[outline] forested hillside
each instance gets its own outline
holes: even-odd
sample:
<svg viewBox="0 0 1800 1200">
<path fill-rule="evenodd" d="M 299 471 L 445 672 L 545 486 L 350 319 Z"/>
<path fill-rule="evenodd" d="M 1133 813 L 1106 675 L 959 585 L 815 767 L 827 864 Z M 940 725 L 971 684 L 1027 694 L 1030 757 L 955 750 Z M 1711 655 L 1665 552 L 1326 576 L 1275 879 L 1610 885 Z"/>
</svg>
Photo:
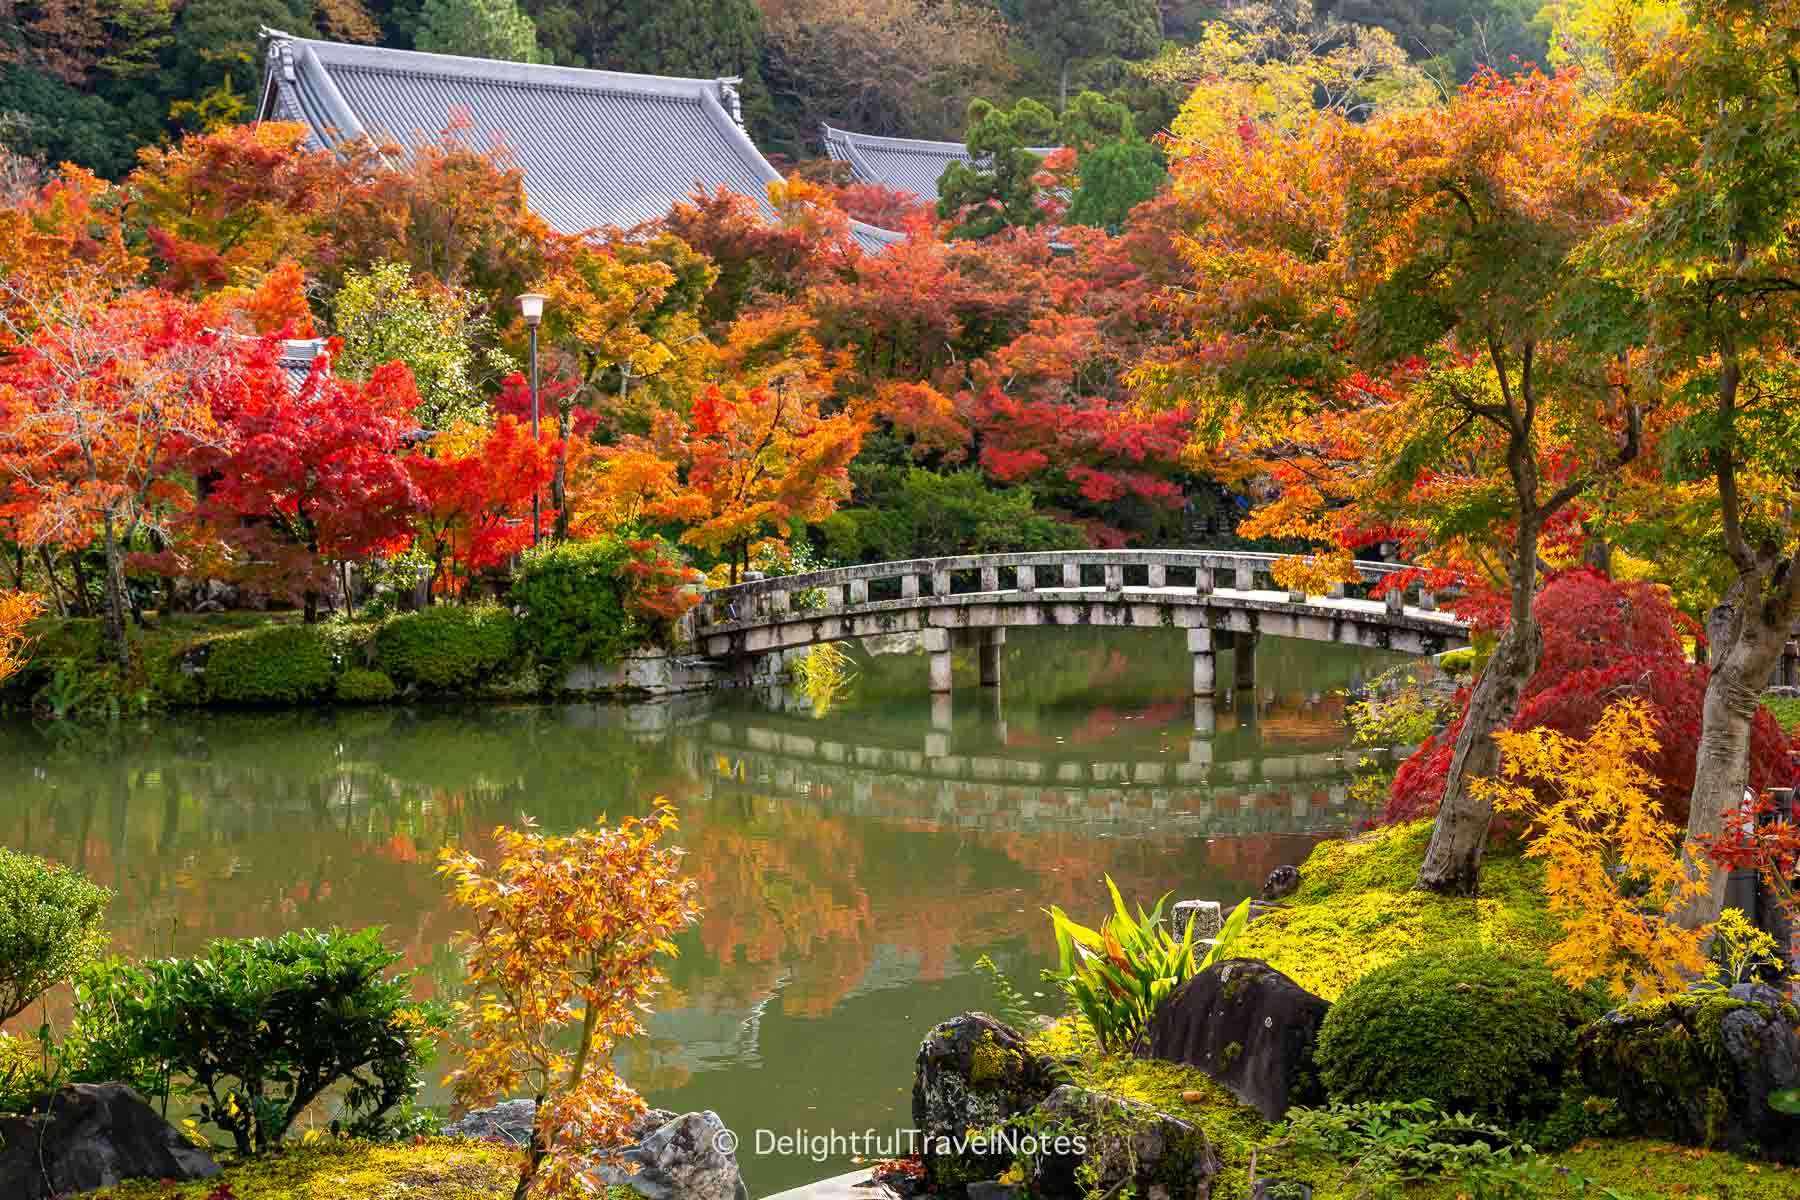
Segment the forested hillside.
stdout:
<svg viewBox="0 0 1800 1200">
<path fill-rule="evenodd" d="M 1185 93 L 1212 20 L 1251 30 L 1279 27 L 1294 35 L 1264 48 L 1271 56 L 1289 55 L 1296 40 L 1317 51 L 1354 41 L 1344 23 L 1384 30 L 1433 80 L 1460 84 L 1480 62 L 1508 71 L 1518 62 L 1546 60 L 1549 22 L 1538 0 L 1287 0 L 1258 4 L 1214 4 L 1193 0 L 588 0 L 0 0 L 0 143 L 27 156 L 72 161 L 115 179 L 131 168 L 139 146 L 238 120 L 255 107 L 260 79 L 260 27 L 395 47 L 655 73 L 742 76 L 750 130 L 763 150 L 800 159 L 816 152 L 817 124 L 824 119 L 866 132 L 961 139 L 969 100 L 981 97 L 1005 106 L 1029 96 L 1055 109 L 1088 88 L 1127 104 L 1141 133 L 1165 128 Z"/>
</svg>

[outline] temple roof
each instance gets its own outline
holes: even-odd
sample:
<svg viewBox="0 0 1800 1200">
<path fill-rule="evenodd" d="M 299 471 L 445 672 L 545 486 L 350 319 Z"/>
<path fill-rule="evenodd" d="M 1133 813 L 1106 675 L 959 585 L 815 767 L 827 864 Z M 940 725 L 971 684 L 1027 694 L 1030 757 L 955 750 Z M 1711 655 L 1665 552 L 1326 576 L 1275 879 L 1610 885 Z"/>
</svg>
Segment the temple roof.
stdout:
<svg viewBox="0 0 1800 1200">
<path fill-rule="evenodd" d="M 950 161 L 973 162 L 963 143 L 902 138 L 856 133 L 822 125 L 825 148 L 831 158 L 849 164 L 858 182 L 883 185 L 891 190 L 910 192 L 926 202 L 935 204 L 939 198 L 938 182 Z M 1029 147 L 1033 153 L 1046 157 L 1057 150 L 1053 147 Z"/>
<path fill-rule="evenodd" d="M 325 148 L 364 137 L 408 147 L 435 139 L 455 121 L 466 144 L 480 148 L 503 144 L 522 169 L 532 208 L 553 227 L 568 234 L 609 225 L 627 227 L 662 216 L 696 191 L 722 187 L 751 197 L 766 207 L 766 185 L 781 178 L 738 124 L 734 81 L 671 78 L 415 52 L 301 38 L 266 30 L 265 86 L 258 118 L 301 122 L 311 129 L 313 142 Z M 852 233 L 865 249 L 876 250 L 904 236 L 854 222 Z"/>
</svg>

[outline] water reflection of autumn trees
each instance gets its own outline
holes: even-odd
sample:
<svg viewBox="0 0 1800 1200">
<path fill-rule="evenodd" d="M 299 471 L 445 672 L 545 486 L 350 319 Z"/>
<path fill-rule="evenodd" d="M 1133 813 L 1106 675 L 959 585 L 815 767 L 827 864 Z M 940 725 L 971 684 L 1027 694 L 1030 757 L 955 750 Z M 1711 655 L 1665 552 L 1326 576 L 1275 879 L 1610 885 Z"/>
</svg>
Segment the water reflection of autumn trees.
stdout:
<svg viewBox="0 0 1800 1200">
<path fill-rule="evenodd" d="M 433 870 L 444 845 L 482 846 L 493 828 L 529 813 L 553 830 L 643 809 L 651 795 L 666 794 L 680 802 L 689 867 L 700 880 L 707 915 L 674 968 L 670 1007 L 739 1014 L 777 996 L 786 1013 L 821 1018 L 859 990 L 953 975 L 985 949 L 1032 975 L 1052 951 L 1041 906 L 1095 913 L 1103 873 L 1146 900 L 1166 889 L 1225 897 L 1244 894 L 1272 865 L 1301 856 L 1308 838 L 1277 834 L 1213 839 L 1172 834 L 1118 837 L 1101 814 L 1063 809 L 1046 827 L 972 829 L 928 818 L 878 781 L 870 803 L 844 813 L 821 795 L 788 794 L 753 780 L 722 789 L 674 748 L 682 735 L 640 729 L 617 709 L 524 708 L 171 719 L 91 736 L 13 726 L 0 731 L 0 834 L 6 844 L 72 863 L 119 893 L 110 921 L 116 950 L 131 955 L 192 952 L 211 938 L 267 934 L 307 925 L 382 926 L 430 991 L 455 987 L 458 967 L 445 947 L 459 920 Z M 1128 728 L 1132 741 L 1182 736 L 1189 713 L 1160 701 L 1097 711 L 1080 736 L 1104 742 L 1109 728 Z M 1037 725 L 1069 737 L 1087 716 L 1039 716 Z M 1330 720 L 1308 712 L 1292 731 L 1309 742 Z M 1258 804 L 1255 795 L 1220 802 Z"/>
</svg>

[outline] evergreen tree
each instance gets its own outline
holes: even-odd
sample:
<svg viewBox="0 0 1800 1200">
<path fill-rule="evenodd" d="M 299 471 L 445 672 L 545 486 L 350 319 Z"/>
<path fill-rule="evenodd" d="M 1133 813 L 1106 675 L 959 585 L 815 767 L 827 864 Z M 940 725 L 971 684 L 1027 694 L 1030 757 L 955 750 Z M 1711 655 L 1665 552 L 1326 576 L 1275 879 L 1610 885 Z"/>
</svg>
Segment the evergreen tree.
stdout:
<svg viewBox="0 0 1800 1200">
<path fill-rule="evenodd" d="M 1071 104 L 1061 123 L 1061 143 L 1078 154 L 1078 182 L 1067 213 L 1067 222 L 1118 231 L 1134 207 L 1153 198 L 1168 180 L 1161 153 L 1137 132 L 1131 111 L 1123 104 L 1086 91 Z"/>
<path fill-rule="evenodd" d="M 965 143 L 973 162 L 951 161 L 939 182 L 939 213 L 945 220 L 960 220 L 953 237 L 982 239 L 1011 226 L 1031 227 L 1042 221 L 1045 215 L 1036 202 L 1037 187 L 1033 180 L 1044 160 L 1028 147 L 1048 145 L 1057 135 L 1058 122 L 1054 114 L 1042 104 L 1028 98 L 1005 111 L 980 98 L 969 105 L 970 123 Z"/>
<path fill-rule="evenodd" d="M 1158 50 L 1163 37 L 1162 9 L 1159 0 L 1015 0 L 1019 23 L 1044 60 L 1056 69 L 1059 79 L 1058 107 L 1067 107 L 1070 67 L 1078 61 L 1110 56 L 1128 59 L 1148 58 Z"/>
<path fill-rule="evenodd" d="M 545 57 L 539 47 L 537 30 L 531 18 L 520 10 L 515 0 L 425 0 L 413 36 L 415 49 L 425 51 L 521 62 L 541 62 Z"/>
</svg>

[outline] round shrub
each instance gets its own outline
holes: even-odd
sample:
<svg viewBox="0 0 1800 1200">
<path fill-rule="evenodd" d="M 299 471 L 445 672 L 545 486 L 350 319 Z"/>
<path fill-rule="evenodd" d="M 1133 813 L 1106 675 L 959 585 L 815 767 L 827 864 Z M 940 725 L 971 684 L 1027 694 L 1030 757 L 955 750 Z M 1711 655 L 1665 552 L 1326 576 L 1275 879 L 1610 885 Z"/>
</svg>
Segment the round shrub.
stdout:
<svg viewBox="0 0 1800 1200">
<path fill-rule="evenodd" d="M 0 1024 L 20 1013 L 47 989 L 66 979 L 98 957 L 107 942 L 99 926 L 113 894 L 72 870 L 31 855 L 0 848 Z"/>
<path fill-rule="evenodd" d="M 468 607 L 439 606 L 397 616 L 384 623 L 376 636 L 377 651 L 388 676 L 399 686 L 415 685 L 430 692 L 462 692 L 480 685 L 515 660 L 518 645 L 515 620 L 511 612 L 494 604 Z"/>
<path fill-rule="evenodd" d="M 1316 1056 L 1322 1079 L 1333 1102 L 1433 1100 L 1442 1109 L 1510 1124 L 1540 1121 L 1560 1105 L 1565 1081 L 1573 1065 L 1577 1030 L 1606 1011 L 1606 1001 L 1595 991 L 1577 992 L 1558 980 L 1546 964 L 1528 957 L 1471 944 L 1416 953 L 1370 972 L 1346 990 L 1323 1024 Z"/>
<path fill-rule="evenodd" d="M 204 686 L 208 698 L 216 702 L 244 704 L 298 704 L 329 695 L 338 670 L 337 651 L 326 629 L 313 625 L 278 625 L 248 630 L 212 639 L 206 660 Z"/>
<path fill-rule="evenodd" d="M 336 698 L 341 702 L 351 704 L 368 704 L 385 702 L 393 698 L 397 687 L 388 675 L 380 671 L 356 668 L 347 671 L 339 679 L 336 686 Z"/>
</svg>

